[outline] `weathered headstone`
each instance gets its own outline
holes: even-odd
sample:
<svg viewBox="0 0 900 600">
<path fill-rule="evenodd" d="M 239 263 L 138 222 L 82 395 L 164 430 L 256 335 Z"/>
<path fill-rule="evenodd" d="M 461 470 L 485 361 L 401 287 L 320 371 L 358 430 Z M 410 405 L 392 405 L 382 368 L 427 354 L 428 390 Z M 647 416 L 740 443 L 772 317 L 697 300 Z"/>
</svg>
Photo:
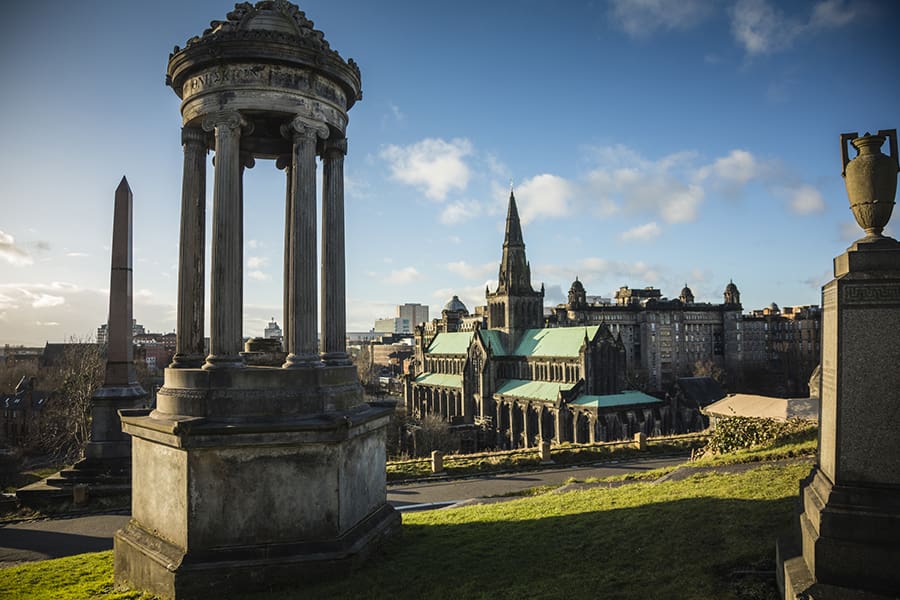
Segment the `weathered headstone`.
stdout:
<svg viewBox="0 0 900 600">
<path fill-rule="evenodd" d="M 443 460 L 444 456 L 442 452 L 436 450 L 431 452 L 431 471 L 433 475 L 443 475 L 444 471 Z"/>
<path fill-rule="evenodd" d="M 897 441 L 900 392 L 900 243 L 881 234 L 893 208 L 898 168 L 895 130 L 879 132 L 878 136 L 845 134 L 842 139 L 847 188 L 854 215 L 867 234 L 834 260 L 834 279 L 823 287 L 821 402 L 818 465 L 802 484 L 799 530 L 795 538 L 778 541 L 780 590 L 785 598 L 830 599 L 869 599 L 896 598 L 900 587 L 900 445 Z M 846 142 L 851 139 L 859 154 L 852 162 L 847 159 Z M 886 138 L 892 142 L 890 158 L 878 152 Z"/>
<path fill-rule="evenodd" d="M 542 441 L 540 445 L 539 450 L 540 464 L 545 465 L 553 464 L 554 460 L 553 462 L 551 455 L 551 443 L 548 441 Z"/>
</svg>

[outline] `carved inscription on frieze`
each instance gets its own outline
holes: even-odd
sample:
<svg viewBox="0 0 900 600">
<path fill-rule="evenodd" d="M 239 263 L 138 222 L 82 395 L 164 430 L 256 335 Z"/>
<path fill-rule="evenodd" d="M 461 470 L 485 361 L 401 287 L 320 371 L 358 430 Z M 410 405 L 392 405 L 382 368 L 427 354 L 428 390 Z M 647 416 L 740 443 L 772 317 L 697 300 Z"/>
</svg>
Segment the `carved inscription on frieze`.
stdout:
<svg viewBox="0 0 900 600">
<path fill-rule="evenodd" d="M 186 80 L 183 87 L 183 99 L 201 92 L 231 87 L 258 86 L 277 89 L 297 91 L 308 93 L 312 92 L 320 98 L 333 102 L 339 106 L 346 106 L 346 95 L 339 86 L 325 79 L 316 76 L 309 70 L 276 65 L 238 64 L 223 66 L 208 70 Z"/>
<path fill-rule="evenodd" d="M 880 285 L 849 285 L 843 288 L 843 302 L 846 304 L 873 304 L 882 305 L 887 304 L 891 305 L 896 304 L 900 304 L 900 284 Z"/>
</svg>

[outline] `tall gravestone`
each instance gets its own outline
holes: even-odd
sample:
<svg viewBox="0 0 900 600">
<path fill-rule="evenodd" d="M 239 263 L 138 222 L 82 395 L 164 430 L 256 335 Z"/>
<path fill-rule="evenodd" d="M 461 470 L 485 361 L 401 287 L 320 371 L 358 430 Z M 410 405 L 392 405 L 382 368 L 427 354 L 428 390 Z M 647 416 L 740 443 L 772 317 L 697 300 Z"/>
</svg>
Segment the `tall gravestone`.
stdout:
<svg viewBox="0 0 900 600">
<path fill-rule="evenodd" d="M 392 407 L 364 403 L 358 376 L 346 353 L 343 162 L 347 149 L 347 112 L 361 96 L 360 70 L 352 60 L 344 60 L 297 7 L 283 0 L 236 4 L 234 11 L 169 56 L 167 82 L 181 99 L 182 143 L 184 152 L 176 355 L 166 372 L 155 411 L 122 411 L 123 430 L 133 437 L 132 521 L 115 536 L 115 582 L 167 597 L 202 598 L 240 590 L 267 590 L 280 585 L 301 586 L 326 574 L 343 572 L 367 554 L 381 538 L 399 529 L 400 517 L 386 502 L 385 438 Z M 285 171 L 284 308 L 286 356 L 282 365 L 261 364 L 242 352 L 243 172 L 267 161 Z M 212 201 L 209 352 L 204 356 L 205 184 L 208 151 L 215 152 Z M 317 164 L 322 159 L 321 252 L 317 246 Z"/>
<path fill-rule="evenodd" d="M 867 234 L 834 260 L 834 279 L 823 287 L 821 402 L 818 464 L 802 487 L 798 539 L 778 542 L 778 571 L 783 597 L 821 600 L 897 598 L 900 591 L 900 358 L 900 243 L 881 234 L 893 210 L 898 168 L 896 131 L 891 130 L 872 135 L 843 134 L 841 141 L 846 185 L 855 219 Z M 859 154 L 850 161 L 846 142 L 851 142 Z M 890 140 L 890 157 L 879 152 L 886 140 Z"/>
</svg>

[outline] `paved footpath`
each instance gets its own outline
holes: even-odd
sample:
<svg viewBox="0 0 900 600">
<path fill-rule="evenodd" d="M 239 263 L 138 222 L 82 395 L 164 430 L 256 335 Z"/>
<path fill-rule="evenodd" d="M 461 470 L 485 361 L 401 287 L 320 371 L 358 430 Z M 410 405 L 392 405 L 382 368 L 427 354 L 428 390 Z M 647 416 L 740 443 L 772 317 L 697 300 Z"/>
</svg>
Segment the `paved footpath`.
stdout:
<svg viewBox="0 0 900 600">
<path fill-rule="evenodd" d="M 545 485 L 560 485 L 570 478 L 603 477 L 679 464 L 685 461 L 685 457 L 625 461 L 584 466 L 446 480 L 438 479 L 406 484 L 389 485 L 387 489 L 388 502 L 401 510 L 436 508 L 472 499 L 507 494 Z M 103 514 L 18 522 L 0 526 L 0 568 L 18 563 L 111 549 L 114 532 L 126 525 L 129 514 Z"/>
</svg>

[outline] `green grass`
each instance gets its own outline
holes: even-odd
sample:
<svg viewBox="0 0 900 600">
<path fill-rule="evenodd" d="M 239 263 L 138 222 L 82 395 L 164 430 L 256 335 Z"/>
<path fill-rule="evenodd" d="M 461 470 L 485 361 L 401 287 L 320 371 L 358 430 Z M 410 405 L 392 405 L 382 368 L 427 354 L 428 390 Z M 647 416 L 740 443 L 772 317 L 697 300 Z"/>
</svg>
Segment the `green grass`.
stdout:
<svg viewBox="0 0 900 600">
<path fill-rule="evenodd" d="M 646 451 L 638 451 L 631 442 L 618 442 L 579 445 L 568 443 L 551 448 L 551 457 L 556 465 L 570 465 L 617 459 L 675 453 L 688 453 L 703 446 L 707 439 L 705 435 L 691 434 L 690 435 L 653 438 L 649 439 Z M 536 468 L 541 467 L 537 448 L 510 451 L 473 454 L 449 455 L 444 457 L 444 471 L 450 477 Z M 431 462 L 429 457 L 409 460 L 387 461 L 387 480 L 391 482 L 429 477 L 431 473 Z"/>
<path fill-rule="evenodd" d="M 244 600 L 318 598 L 644 598 L 730 598 L 742 600 L 770 597 L 774 592 L 771 581 L 743 580 L 731 575 L 736 570 L 774 569 L 774 539 L 789 528 L 796 499 L 798 481 L 807 475 L 810 464 L 762 465 L 738 474 L 700 472 L 685 480 L 658 484 L 638 483 L 614 489 L 592 489 L 561 494 L 545 494 L 497 504 L 405 514 L 402 536 L 386 545 L 367 565 L 348 578 L 316 585 L 301 591 L 246 595 Z M 0 598 L 56 599 L 97 598 L 102 600 L 149 597 L 113 592 L 111 552 L 41 562 L 0 570 Z"/>
<path fill-rule="evenodd" d="M 0 596 L 3 600 L 78 599 L 98 598 L 105 600 L 144 600 L 154 597 L 131 591 L 117 593 L 113 590 L 112 573 L 113 562 L 112 551 L 106 551 L 24 564 L 19 566 L 0 569 Z"/>
<path fill-rule="evenodd" d="M 63 464 L 58 466 L 51 466 L 19 472 L 11 476 L 10 480 L 4 486 L 2 492 L 13 493 L 19 488 L 44 479 L 54 474 L 64 468 Z"/>
</svg>

